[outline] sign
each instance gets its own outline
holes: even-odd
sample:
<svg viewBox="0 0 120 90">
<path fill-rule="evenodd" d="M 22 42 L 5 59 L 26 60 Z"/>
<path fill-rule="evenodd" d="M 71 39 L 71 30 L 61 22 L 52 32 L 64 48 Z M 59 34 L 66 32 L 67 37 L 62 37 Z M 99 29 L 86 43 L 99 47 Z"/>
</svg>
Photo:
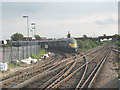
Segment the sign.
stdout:
<svg viewBox="0 0 120 90">
<path fill-rule="evenodd" d="M 8 64 L 6 63 L 0 63 L 0 71 L 6 71 L 8 68 Z"/>
<path fill-rule="evenodd" d="M 48 47 L 48 45 L 45 45 L 46 50 Z"/>
<path fill-rule="evenodd" d="M 2 40 L 2 44 L 5 44 L 6 46 L 7 42 L 6 40 Z"/>
<path fill-rule="evenodd" d="M 88 46 L 88 43 L 86 43 L 86 46 Z"/>
</svg>

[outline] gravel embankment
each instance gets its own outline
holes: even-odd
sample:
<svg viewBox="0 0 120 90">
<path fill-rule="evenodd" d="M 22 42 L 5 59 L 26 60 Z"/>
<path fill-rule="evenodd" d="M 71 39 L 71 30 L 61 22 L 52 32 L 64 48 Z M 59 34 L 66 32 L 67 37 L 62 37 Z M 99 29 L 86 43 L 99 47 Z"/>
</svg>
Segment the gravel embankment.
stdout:
<svg viewBox="0 0 120 90">
<path fill-rule="evenodd" d="M 111 53 L 105 63 L 101 71 L 100 71 L 98 76 L 97 77 L 93 86 L 93 88 L 118 88 L 118 75 L 116 70 L 115 61 L 115 55 L 116 57 L 115 53 L 111 52 Z"/>
</svg>

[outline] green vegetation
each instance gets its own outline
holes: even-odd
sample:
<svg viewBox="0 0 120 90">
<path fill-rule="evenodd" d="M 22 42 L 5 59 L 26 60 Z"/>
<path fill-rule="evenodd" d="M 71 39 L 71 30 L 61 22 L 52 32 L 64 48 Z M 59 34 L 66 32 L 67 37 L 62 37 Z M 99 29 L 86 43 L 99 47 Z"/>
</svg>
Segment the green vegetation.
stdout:
<svg viewBox="0 0 120 90">
<path fill-rule="evenodd" d="M 99 45 L 104 45 L 109 43 L 113 41 L 111 40 L 105 40 L 107 41 L 103 41 L 99 42 Z"/>
<path fill-rule="evenodd" d="M 12 47 L 8 44 L 4 45 L 1 46 L 3 47 Z"/>
<path fill-rule="evenodd" d="M 117 42 L 116 43 L 117 46 L 119 51 L 120 51 L 120 35 L 116 35 Z M 120 53 L 119 55 L 119 66 L 120 64 Z M 120 71 L 119 70 L 119 72 L 120 72 Z"/>
<path fill-rule="evenodd" d="M 15 41 L 23 40 L 23 34 L 19 33 L 16 33 L 12 35 L 11 38 L 14 42 Z"/>
<path fill-rule="evenodd" d="M 22 63 L 21 62 L 17 63 L 13 62 L 9 62 L 8 64 L 8 68 L 13 68 L 20 66 Z M 9 72 L 9 69 L 6 71 L 0 71 L 0 73 L 11 74 L 16 72 L 12 71 L 14 72 Z"/>
<path fill-rule="evenodd" d="M 19 63 L 10 62 L 9 64 L 8 62 L 8 67 L 14 68 L 15 67 L 19 66 L 23 63 L 19 62 Z"/>
<path fill-rule="evenodd" d="M 40 40 L 41 39 L 39 35 L 36 35 L 34 36 L 36 40 Z"/>
<path fill-rule="evenodd" d="M 97 47 L 97 44 L 91 40 L 88 39 L 84 41 L 80 40 L 77 41 L 78 45 L 80 51 L 83 51 L 94 48 L 95 47 Z"/>
<path fill-rule="evenodd" d="M 41 49 L 40 53 L 38 53 L 37 55 L 33 55 L 30 57 L 34 59 L 38 59 L 43 55 L 49 53 L 44 49 Z"/>
<path fill-rule="evenodd" d="M 93 41 L 89 39 L 84 40 L 86 41 L 78 40 L 77 41 L 79 49 L 77 50 L 81 51 L 85 51 L 99 46 L 102 45 L 109 43 L 111 41 L 103 41 L 99 42 L 97 41 Z"/>
<path fill-rule="evenodd" d="M 83 35 L 83 37 L 86 41 L 87 37 L 88 39 L 87 35 Z"/>
<path fill-rule="evenodd" d="M 69 31 L 68 30 L 67 38 L 71 38 L 71 35 Z"/>
<path fill-rule="evenodd" d="M 116 35 L 117 41 L 116 43 L 119 49 L 120 49 L 120 35 Z"/>
<path fill-rule="evenodd" d="M 15 67 L 15 63 L 14 65 L 11 61 L 9 64 L 8 62 L 8 67 L 13 67 L 11 68 Z"/>
</svg>

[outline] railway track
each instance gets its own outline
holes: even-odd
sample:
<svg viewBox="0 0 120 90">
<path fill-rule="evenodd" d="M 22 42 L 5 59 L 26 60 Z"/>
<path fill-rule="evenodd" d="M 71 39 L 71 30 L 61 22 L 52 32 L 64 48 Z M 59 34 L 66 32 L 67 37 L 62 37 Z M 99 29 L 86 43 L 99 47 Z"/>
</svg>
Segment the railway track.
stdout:
<svg viewBox="0 0 120 90">
<path fill-rule="evenodd" d="M 47 87 L 47 90 L 48 88 L 58 88 L 62 83 L 66 82 L 67 80 L 70 79 L 75 73 L 78 72 L 80 69 L 87 65 L 86 64 L 82 65 L 81 67 L 75 70 L 73 73 L 67 74 L 65 73 L 59 78 Z M 42 87 L 42 88 L 45 88 L 45 84 L 43 85 L 44 87 Z M 47 81 L 47 84 L 49 84 Z M 61 81 L 60 79 L 62 79 Z M 64 76 L 64 75 L 66 75 Z M 66 77 L 65 77 L 66 76 Z M 41 88 L 41 87 L 40 87 Z"/>
<path fill-rule="evenodd" d="M 62 79 L 61 81 L 60 80 L 58 80 L 60 82 L 54 83 L 54 85 L 52 85 L 52 87 L 47 87 L 47 88 L 58 88 L 61 84 L 65 83 L 68 80 L 73 77 L 76 73 L 78 73 L 80 70 L 84 71 L 84 69 L 83 68 L 86 66 L 86 63 L 85 64 L 84 63 L 80 65 L 80 62 L 77 67 L 75 67 L 75 69 L 73 71 L 72 70 L 70 74 L 67 75 L 67 76 Z M 74 80 L 71 81 L 72 83 Z M 71 85 L 74 85 L 74 84 L 71 84 Z M 72 88 L 75 88 L 72 86 Z M 85 62 L 87 61 L 85 60 Z M 94 57 L 95 58 L 95 57 Z M 79 60 L 78 61 L 79 61 Z M 65 85 L 65 84 L 64 85 Z M 65 86 L 66 87 L 66 86 Z M 61 88 L 61 87 L 60 87 Z M 69 88 L 69 87 L 68 87 Z M 71 88 L 71 87 L 70 88 Z"/>
<path fill-rule="evenodd" d="M 22 73 L 24 73 L 30 71 L 35 68 L 37 67 L 40 68 L 44 67 L 48 65 L 54 61 L 56 61 L 54 60 L 58 58 L 57 55 L 54 55 L 50 58 L 52 59 L 48 59 L 50 60 L 46 63 L 42 63 L 42 65 L 38 65 L 41 63 L 38 63 L 29 67 L 26 67 L 25 69 L 15 72 L 15 73 L 2 78 L 2 81 L 10 78 L 18 75 Z"/>
<path fill-rule="evenodd" d="M 9 88 L 25 88 L 23 87 L 28 88 L 35 87 L 35 88 L 37 87 L 46 89 L 45 88 L 49 89 L 47 88 L 56 88 L 63 84 L 65 82 L 69 80 L 70 78 L 81 70 L 82 70 L 83 73 L 79 76 L 81 76 L 81 80 L 82 80 L 83 76 L 86 74 L 88 67 L 88 65 L 90 62 L 91 61 L 99 55 L 102 50 L 104 50 L 106 47 L 107 46 L 103 47 L 104 46 L 97 48 L 93 50 L 91 50 L 83 54 L 79 55 L 77 53 L 77 55 L 75 54 L 71 57 L 66 59 L 62 59 L 57 62 L 46 64 L 42 67 L 38 69 L 38 67 L 37 67 L 33 70 L 23 74 L 24 75 L 19 74 L 19 75 L 3 81 L 0 84 L 4 86 L 2 87 Z M 89 58 L 93 58 L 89 60 L 87 60 L 86 57 Z M 82 82 L 82 81 L 78 81 L 81 82 Z M 99 54 L 97 54 L 98 52 Z M 78 86 L 80 86 L 79 84 Z M 95 55 L 96 54 L 98 55 Z"/>
<path fill-rule="evenodd" d="M 48 69 L 43 72 L 33 76 L 25 81 L 22 81 L 22 83 L 16 85 L 15 84 L 13 88 L 19 88 L 24 87 L 30 83 L 36 81 L 34 80 L 38 80 L 40 78 L 42 81 L 45 77 L 46 78 L 50 75 L 54 73 L 52 72 L 56 72 L 54 74 L 58 73 L 58 71 L 59 71 L 65 67 L 67 65 L 71 63 L 72 63 L 72 61 L 68 63 L 67 64 L 67 60 L 70 60 L 68 59 L 65 61 L 61 61 L 58 63 L 57 63 L 52 67 Z M 18 81 L 17 80 L 17 82 L 18 82 Z"/>
<path fill-rule="evenodd" d="M 120 53 L 120 51 L 117 49 L 111 49 L 115 52 Z"/>
<path fill-rule="evenodd" d="M 52 58 L 52 60 L 46 63 L 41 66 L 39 66 L 39 64 L 33 66 L 29 68 L 27 68 L 19 72 L 17 72 L 17 74 L 12 76 L 12 77 L 7 78 L 0 83 L 1 87 L 9 87 L 9 83 L 17 80 L 23 78 L 27 76 L 30 77 L 28 76 L 39 72 L 40 73 L 41 73 L 45 70 L 55 65 L 52 64 L 53 62 L 54 64 L 57 58 L 58 61 L 63 59 L 65 57 L 59 56 L 56 55 L 56 56 Z M 59 58 L 58 59 L 58 57 L 59 57 Z"/>
<path fill-rule="evenodd" d="M 94 78 L 96 77 L 98 73 L 105 61 L 110 52 L 110 50 L 107 50 L 107 52 L 102 53 L 104 52 L 99 53 L 95 56 L 89 60 L 86 60 L 86 63 L 82 66 L 77 69 L 64 79 L 58 83 L 53 86 L 52 88 L 77 88 L 75 89 L 84 88 L 89 88 L 91 87 L 93 82 L 94 82 Z M 98 58 L 98 54 L 99 56 L 99 58 Z M 100 59 L 101 60 L 97 60 L 99 59 Z M 83 72 L 82 74 L 80 73 Z M 79 78 L 79 82 L 78 80 Z"/>
<path fill-rule="evenodd" d="M 98 62 L 96 62 L 97 63 L 97 65 L 95 65 L 95 66 L 93 64 L 90 64 L 93 68 L 91 70 L 88 69 L 88 66 L 85 73 L 84 74 L 82 77 L 83 77 L 78 84 L 76 88 L 91 88 L 93 82 L 95 78 L 96 77 L 100 69 L 101 69 L 101 68 L 104 63 L 108 55 L 109 55 L 110 51 L 107 52 L 106 53 L 104 53 L 104 55 L 102 57 Z M 91 68 L 89 67 L 89 68 Z M 94 63 L 95 63 L 95 62 Z M 88 65 L 89 66 L 89 65 Z M 94 67 L 93 66 L 94 66 Z M 87 73 L 88 72 L 88 73 Z"/>
<path fill-rule="evenodd" d="M 47 65 L 51 65 L 49 64 L 56 62 L 56 60 L 57 58 L 59 62 L 59 57 L 60 59 L 62 55 L 63 58 L 61 59 L 68 58 L 71 56 L 68 54 L 66 55 L 62 53 L 62 54 L 59 55 L 60 51 L 59 54 L 57 51 L 56 53 L 58 54 L 55 54 L 50 58 L 46 60 L 43 61 L 45 62 L 40 63 L 42 62 L 39 62 L 36 64 L 29 67 L 26 67 L 25 69 L 18 71 L 17 71 L 13 74 L 7 75 L 9 76 L 2 77 L 2 81 L 3 81 L 12 77 L 19 75 L 19 74 L 27 72 L 32 70 L 33 69 L 42 68 L 47 66 L 48 67 Z M 61 56 L 60 57 L 60 55 L 61 55 Z"/>
<path fill-rule="evenodd" d="M 39 83 L 41 83 L 41 80 L 40 79 L 36 81 L 40 81 L 40 82 L 37 82 L 39 85 L 34 85 L 34 86 L 32 86 L 33 84 L 29 84 L 27 87 L 30 88 L 35 86 L 35 87 L 46 88 L 46 86 L 52 82 L 56 79 L 58 78 L 58 80 L 56 80 L 54 83 L 58 82 L 61 79 L 67 76 L 68 74 L 70 74 L 71 70 L 76 66 L 77 62 L 80 59 L 82 59 L 85 56 L 82 56 L 78 59 L 78 58 L 74 58 L 75 59 L 69 62 L 68 62 L 69 65 L 71 62 L 73 65 L 69 67 L 69 69 L 67 69 L 67 71 L 65 73 L 64 70 L 63 71 L 60 71 L 60 73 L 64 73 L 62 75 L 58 73 L 57 75 L 53 75 L 54 77 L 50 78 L 48 80 L 46 80 L 47 82 L 44 83 L 44 84 L 41 85 Z M 96 52 L 98 49 L 97 49 L 91 52 L 91 53 L 88 53 L 86 55 L 92 54 L 93 52 Z M 76 55 L 76 57 L 80 57 Z M 48 87 L 51 87 L 52 85 Z M 19 87 L 21 87 L 20 85 Z M 65 66 L 68 67 L 68 66 Z M 99 48 L 100 49 L 100 48 Z M 82 65 L 82 64 L 81 65 Z M 65 68 L 64 68 L 65 69 Z M 59 72 L 59 71 L 58 71 Z M 61 75 L 61 76 L 60 75 Z M 59 76 L 60 76 L 60 77 Z M 43 79 L 42 79 L 43 80 Z M 42 82 L 43 83 L 43 82 Z M 24 85 L 24 84 L 23 85 Z M 18 86 L 17 86 L 18 87 Z"/>
</svg>

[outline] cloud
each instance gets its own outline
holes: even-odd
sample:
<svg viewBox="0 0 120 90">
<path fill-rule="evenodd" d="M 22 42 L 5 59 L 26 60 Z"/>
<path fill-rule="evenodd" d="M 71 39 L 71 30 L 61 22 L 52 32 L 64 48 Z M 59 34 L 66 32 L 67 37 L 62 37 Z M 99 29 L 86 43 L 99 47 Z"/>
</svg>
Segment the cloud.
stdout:
<svg viewBox="0 0 120 90">
<path fill-rule="evenodd" d="M 93 23 L 101 25 L 112 24 L 117 24 L 118 20 L 113 18 L 114 17 L 109 17 L 111 18 L 108 18 L 104 20 L 97 20 Z"/>
<path fill-rule="evenodd" d="M 109 34 L 111 32 L 107 30 L 111 30 L 113 34 L 117 32 L 117 3 L 54 3 L 29 3 L 6 3 L 6 1 L 3 5 L 3 23 L 2 21 L 3 27 L 3 38 L 5 39 L 11 36 L 11 34 L 15 33 L 16 32 L 20 32 L 27 36 L 26 19 L 23 19 L 22 15 L 24 14 L 29 16 L 29 23 L 34 22 L 36 23 L 36 31 L 40 36 L 53 37 L 66 37 L 67 32 L 68 30 L 71 32 L 72 36 L 83 36 L 83 34 L 85 34 L 89 36 L 92 36 L 94 31 L 95 33 L 96 31 L 97 35 L 101 35 L 103 33 Z"/>
<path fill-rule="evenodd" d="M 40 36 L 55 37 L 66 37 L 67 33 L 67 31 L 70 31 L 72 35 L 72 36 L 76 37 L 83 36 L 83 34 L 86 34 L 88 36 L 92 36 L 94 31 L 95 33 L 96 31 L 96 36 L 101 35 L 103 35 L 103 33 L 109 34 L 111 31 L 114 34 L 114 31 L 116 34 L 117 30 L 117 24 L 114 24 L 116 23 L 117 23 L 117 16 L 116 14 L 106 13 L 101 13 L 103 14 L 88 15 L 84 15 L 75 17 L 63 18 L 65 19 L 59 18 L 50 18 L 52 19 L 38 17 L 33 19 L 34 20 L 30 20 L 30 24 L 31 22 L 31 21 L 36 23 L 36 33 L 40 35 Z M 22 33 L 26 36 L 27 35 L 26 20 L 27 19 L 23 19 L 20 15 L 19 18 L 12 18 L 4 19 L 3 22 L 3 38 L 9 37 L 16 32 L 18 32 Z M 96 24 L 95 21 L 105 21 L 110 23 L 111 21 L 111 24 Z M 8 31 L 9 29 L 9 33 L 5 33 Z M 110 31 L 108 31 L 109 29 Z M 113 22 L 114 20 L 114 23 Z M 9 22 L 11 23 L 8 23 Z M 103 25 L 105 26 L 102 26 Z"/>
</svg>

